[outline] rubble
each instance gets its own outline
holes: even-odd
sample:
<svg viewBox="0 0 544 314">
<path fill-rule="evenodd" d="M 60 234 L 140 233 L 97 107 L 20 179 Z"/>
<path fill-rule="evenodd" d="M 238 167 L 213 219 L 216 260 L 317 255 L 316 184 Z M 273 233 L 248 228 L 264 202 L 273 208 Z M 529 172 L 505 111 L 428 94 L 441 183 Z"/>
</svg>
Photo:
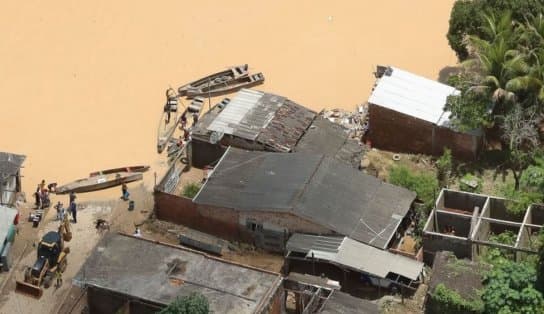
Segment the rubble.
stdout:
<svg viewBox="0 0 544 314">
<path fill-rule="evenodd" d="M 322 113 L 323 117 L 334 123 L 338 124 L 349 130 L 351 136 L 349 137 L 356 139 L 361 140 L 363 136 L 368 129 L 367 112 L 368 114 L 368 106 L 366 103 L 358 106 L 356 111 L 352 112 L 342 109 L 337 108 L 329 110 L 324 110 Z"/>
</svg>

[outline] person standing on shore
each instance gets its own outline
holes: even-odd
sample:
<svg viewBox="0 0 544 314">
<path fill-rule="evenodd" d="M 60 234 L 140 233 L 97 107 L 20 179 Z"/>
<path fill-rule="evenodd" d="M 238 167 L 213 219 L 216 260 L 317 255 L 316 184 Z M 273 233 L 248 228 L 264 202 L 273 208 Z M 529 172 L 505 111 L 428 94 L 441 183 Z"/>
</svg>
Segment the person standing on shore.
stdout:
<svg viewBox="0 0 544 314">
<path fill-rule="evenodd" d="M 59 266 L 56 270 L 55 272 L 56 282 L 56 288 L 59 288 L 62 284 L 62 273 Z"/>
<path fill-rule="evenodd" d="M 128 192 L 128 188 L 126 184 L 127 183 L 123 183 L 122 186 L 122 196 L 121 198 L 125 201 L 129 200 L 130 193 Z"/>
<path fill-rule="evenodd" d="M 73 221 L 73 223 L 77 223 L 77 206 L 75 202 L 75 201 L 70 204 L 70 211 L 72 215 Z"/>
</svg>

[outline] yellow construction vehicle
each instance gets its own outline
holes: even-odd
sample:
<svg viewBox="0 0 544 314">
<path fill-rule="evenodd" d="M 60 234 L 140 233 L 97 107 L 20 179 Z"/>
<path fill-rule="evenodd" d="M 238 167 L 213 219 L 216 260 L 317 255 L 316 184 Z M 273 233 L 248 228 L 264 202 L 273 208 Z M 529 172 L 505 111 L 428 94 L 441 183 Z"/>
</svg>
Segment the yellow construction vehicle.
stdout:
<svg viewBox="0 0 544 314">
<path fill-rule="evenodd" d="M 65 272 L 67 265 L 67 256 L 70 251 L 69 248 L 64 246 L 64 242 L 71 241 L 72 235 L 69 221 L 67 215 L 60 225 L 58 231 L 50 231 L 44 235 L 38 245 L 37 252 L 37 259 L 32 267 L 27 267 L 24 272 L 24 281 L 16 281 L 16 292 L 28 295 L 39 299 L 43 293 L 42 285 L 47 289 L 51 284 L 56 271 Z"/>
</svg>

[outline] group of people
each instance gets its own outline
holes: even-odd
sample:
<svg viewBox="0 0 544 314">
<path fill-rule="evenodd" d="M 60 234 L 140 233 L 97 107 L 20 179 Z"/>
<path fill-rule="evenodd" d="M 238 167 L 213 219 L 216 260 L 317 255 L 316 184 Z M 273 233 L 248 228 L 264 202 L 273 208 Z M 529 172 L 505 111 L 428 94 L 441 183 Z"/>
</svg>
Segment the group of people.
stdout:
<svg viewBox="0 0 544 314">
<path fill-rule="evenodd" d="M 49 190 L 47 186 L 46 185 L 45 180 L 42 180 L 40 184 L 38 184 L 37 189 L 34 195 L 35 197 L 35 204 L 37 207 L 37 209 L 41 209 L 48 208 L 50 204 L 49 194 Z"/>
<path fill-rule="evenodd" d="M 59 201 L 54 207 L 56 209 L 57 213 L 57 220 L 61 221 L 64 220 L 65 216 L 67 214 L 71 216 L 73 221 L 73 223 L 77 223 L 77 206 L 75 201 L 77 197 L 75 193 L 71 192 L 69 196 L 69 205 L 67 209 L 65 209 L 63 205 L 64 204 Z"/>
</svg>

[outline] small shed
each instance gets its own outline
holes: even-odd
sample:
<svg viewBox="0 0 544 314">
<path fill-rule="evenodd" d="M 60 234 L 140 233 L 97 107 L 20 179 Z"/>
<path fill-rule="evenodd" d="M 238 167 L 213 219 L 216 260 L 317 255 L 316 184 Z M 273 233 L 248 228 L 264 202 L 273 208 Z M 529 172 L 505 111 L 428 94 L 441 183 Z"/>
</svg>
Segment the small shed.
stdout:
<svg viewBox="0 0 544 314">
<path fill-rule="evenodd" d="M 21 184 L 21 177 L 20 170 L 24 161 L 27 156 L 4 152 L 0 152 L 0 205 L 10 206 L 14 206 L 16 199 L 17 193 L 21 192 L 22 189 Z"/>
<path fill-rule="evenodd" d="M 289 260 L 299 261 L 310 264 L 317 262 L 325 262 L 336 266 L 343 270 L 343 274 L 350 272 L 364 275 L 370 278 L 371 283 L 377 286 L 383 286 L 387 287 L 393 283 L 404 286 L 408 288 L 415 288 L 419 284 L 421 275 L 423 268 L 423 263 L 410 258 L 379 249 L 346 237 L 322 236 L 303 234 L 293 234 L 287 243 L 286 248 L 287 253 L 285 257 Z M 346 283 L 347 278 L 337 278 Z"/>
<path fill-rule="evenodd" d="M 468 132 L 461 132 L 454 127 L 450 120 L 451 112 L 445 111 L 445 105 L 448 97 L 452 95 L 458 95 L 459 91 L 452 87 L 420 76 L 395 67 L 378 66 L 376 74 L 377 80 L 368 101 L 369 128 L 366 137 L 374 147 L 397 152 L 426 154 L 431 155 L 440 155 L 445 148 L 449 148 L 455 157 L 463 159 L 475 159 L 483 144 L 483 133 L 479 130 Z"/>
</svg>

